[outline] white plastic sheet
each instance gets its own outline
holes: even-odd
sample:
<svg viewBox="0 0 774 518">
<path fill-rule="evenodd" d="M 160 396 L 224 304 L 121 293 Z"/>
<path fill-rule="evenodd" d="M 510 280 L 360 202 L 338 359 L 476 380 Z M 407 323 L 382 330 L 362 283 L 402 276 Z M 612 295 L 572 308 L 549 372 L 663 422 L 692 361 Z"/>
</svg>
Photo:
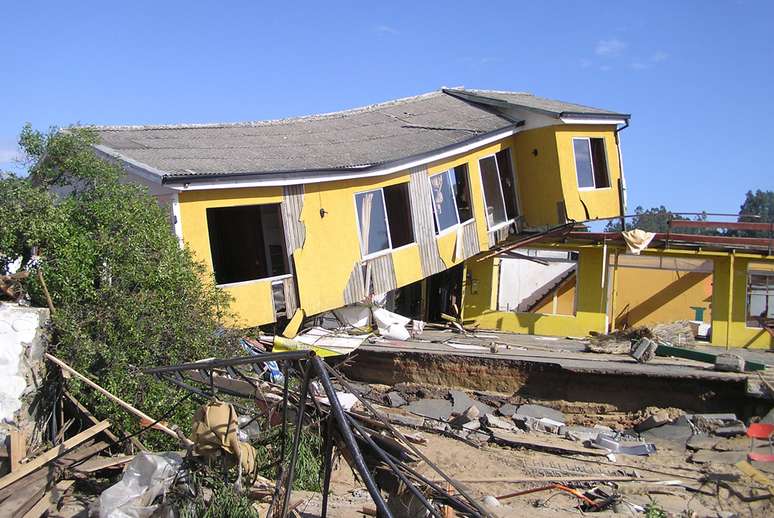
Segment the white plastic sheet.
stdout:
<svg viewBox="0 0 774 518">
<path fill-rule="evenodd" d="M 100 504 L 99 514 L 100 518 L 149 518 L 156 510 L 159 505 L 152 505 L 154 500 L 169 489 L 173 482 L 182 463 L 182 458 L 176 453 L 171 452 L 161 454 L 141 453 L 136 456 L 128 466 L 123 475 L 122 480 L 109 488 L 102 493 L 99 500 Z"/>
<path fill-rule="evenodd" d="M 412 320 L 397 314 L 386 310 L 382 308 L 373 308 L 372 312 L 378 328 L 379 334 L 385 338 L 399 340 L 409 340 L 410 334 L 405 326 Z"/>
</svg>

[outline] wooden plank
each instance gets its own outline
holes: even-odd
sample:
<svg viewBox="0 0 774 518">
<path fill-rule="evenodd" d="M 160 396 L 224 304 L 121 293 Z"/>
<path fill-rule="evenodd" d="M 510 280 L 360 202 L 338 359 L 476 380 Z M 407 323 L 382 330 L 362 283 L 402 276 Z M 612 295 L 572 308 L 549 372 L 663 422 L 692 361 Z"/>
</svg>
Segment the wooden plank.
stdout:
<svg viewBox="0 0 774 518">
<path fill-rule="evenodd" d="M 35 506 L 24 514 L 22 518 L 38 518 L 42 516 L 52 507 L 57 506 L 64 496 L 67 491 L 75 482 L 71 480 L 65 480 L 57 483 L 48 494 L 41 498 Z"/>
<path fill-rule="evenodd" d="M 78 400 L 68 391 L 66 389 L 64 392 L 65 397 L 90 421 L 94 424 L 98 424 L 100 421 Z M 120 442 L 120 439 L 108 429 L 103 432 L 112 442 L 116 443 Z"/>
<path fill-rule="evenodd" d="M 0 516 L 22 516 L 35 506 L 44 495 L 50 486 L 54 477 L 54 472 L 47 475 L 31 483 L 26 483 L 15 491 L 4 501 L 0 505 Z"/>
<path fill-rule="evenodd" d="M 530 436 L 526 434 L 519 434 L 503 430 L 493 430 L 494 440 L 499 443 L 504 443 L 511 446 L 517 446 L 529 448 L 535 448 L 543 450 L 558 451 L 573 454 L 580 454 L 605 457 L 608 453 L 606 450 L 594 449 L 578 446 L 574 443 L 570 441 L 559 439 L 544 439 Z"/>
<path fill-rule="evenodd" d="M 140 418 L 141 421 L 149 424 L 155 422 L 156 420 L 114 395 L 74 369 L 61 360 L 52 355 L 47 353 L 46 358 L 91 387 L 132 414 Z M 163 432 L 179 440 L 178 434 L 173 430 L 162 423 L 156 423 L 153 428 Z"/>
<path fill-rule="evenodd" d="M 91 473 L 105 469 L 116 467 L 129 463 L 136 456 L 132 455 L 124 455 L 126 456 L 110 457 L 93 457 L 74 467 L 73 470 L 80 473 Z"/>
<path fill-rule="evenodd" d="M 17 471 L 0 478 L 0 489 L 7 487 L 9 485 L 43 467 L 50 462 L 65 455 L 65 454 L 110 426 L 110 421 L 106 420 L 88 429 L 65 441 L 62 444 L 51 449 L 27 463 L 21 465 Z"/>
<path fill-rule="evenodd" d="M 21 430 L 10 430 L 8 441 L 9 453 L 10 470 L 12 473 L 18 470 L 22 459 L 27 456 L 26 436 Z"/>
</svg>

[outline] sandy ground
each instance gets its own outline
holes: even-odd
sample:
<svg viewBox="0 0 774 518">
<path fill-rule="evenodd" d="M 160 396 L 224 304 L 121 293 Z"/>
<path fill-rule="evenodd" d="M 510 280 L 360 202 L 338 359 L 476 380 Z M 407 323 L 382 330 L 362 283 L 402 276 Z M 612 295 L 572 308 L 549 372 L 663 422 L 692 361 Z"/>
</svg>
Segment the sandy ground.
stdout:
<svg viewBox="0 0 774 518">
<path fill-rule="evenodd" d="M 732 465 L 699 465 L 686 462 L 686 452 L 663 450 L 650 457 L 617 456 L 615 463 L 603 457 L 568 456 L 523 449 L 514 449 L 488 444 L 478 449 L 455 439 L 428 433 L 422 433 L 429 443 L 420 449 L 434 462 L 449 475 L 464 483 L 476 497 L 482 498 L 487 495 L 501 496 L 525 489 L 543 486 L 548 483 L 524 482 L 498 482 L 476 483 L 475 480 L 498 478 L 509 479 L 566 475 L 568 481 L 580 476 L 638 476 L 649 482 L 618 482 L 600 486 L 608 492 L 618 492 L 622 498 L 616 508 L 592 514 L 605 515 L 645 516 L 634 511 L 629 503 L 644 507 L 652 503 L 667 512 L 669 516 L 700 517 L 732 516 L 724 513 L 735 513 L 739 516 L 774 516 L 774 505 L 770 499 L 746 503 L 714 484 L 701 486 L 696 480 L 707 471 L 739 474 Z M 501 507 L 490 509 L 497 516 L 507 517 L 579 515 L 578 499 L 555 489 L 502 500 Z M 340 463 L 334 473 L 328 515 L 334 517 L 364 516 L 361 509 L 374 506 L 363 485 L 355 481 L 346 463 Z M 293 496 L 304 500 L 297 510 L 307 517 L 320 516 L 320 494 L 298 493 Z M 734 486 L 748 491 L 756 485 L 743 476 Z M 680 485 L 668 485 L 663 482 L 676 480 L 691 487 L 693 492 Z M 590 482 L 583 488 L 592 488 L 596 483 Z M 433 472 L 425 467 L 424 473 Z"/>
</svg>

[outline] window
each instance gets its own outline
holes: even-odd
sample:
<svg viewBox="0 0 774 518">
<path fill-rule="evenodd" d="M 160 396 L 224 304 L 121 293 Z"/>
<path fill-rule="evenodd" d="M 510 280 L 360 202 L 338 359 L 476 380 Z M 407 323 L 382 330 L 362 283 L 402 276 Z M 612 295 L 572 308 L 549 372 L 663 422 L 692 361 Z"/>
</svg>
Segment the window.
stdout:
<svg viewBox="0 0 774 518">
<path fill-rule="evenodd" d="M 469 186 L 469 179 L 466 165 L 462 165 L 430 177 L 432 204 L 435 217 L 435 228 L 437 234 L 453 226 L 473 218 L 473 216 Z"/>
<path fill-rule="evenodd" d="M 279 204 L 270 204 L 219 208 L 210 208 L 206 210 L 212 261 L 217 284 L 225 284 L 278 276 L 290 273 L 285 247 Z"/>
<path fill-rule="evenodd" d="M 367 256 L 386 250 L 403 246 L 414 242 L 411 208 L 407 182 L 395 185 L 355 194 L 355 200 L 362 255 Z"/>
<path fill-rule="evenodd" d="M 763 323 L 770 319 L 774 319 L 774 271 L 756 270 L 748 270 L 747 295 L 747 327 L 763 327 Z"/>
<path fill-rule="evenodd" d="M 386 209 L 391 242 L 393 248 L 404 246 L 414 242 L 413 228 L 408 187 L 408 183 L 403 183 L 383 188 Z"/>
<path fill-rule="evenodd" d="M 606 188 L 610 187 L 606 156 L 604 139 L 600 138 L 573 138 L 573 146 L 575 159 L 577 180 L 579 188 Z"/>
<path fill-rule="evenodd" d="M 506 222 L 515 218 L 518 214 L 515 185 L 509 149 L 505 149 L 494 155 L 483 158 L 479 161 L 488 223 L 489 228 Z"/>
<path fill-rule="evenodd" d="M 362 255 L 367 256 L 391 248 L 383 193 L 381 189 L 361 193 L 357 193 L 355 197 Z"/>
</svg>

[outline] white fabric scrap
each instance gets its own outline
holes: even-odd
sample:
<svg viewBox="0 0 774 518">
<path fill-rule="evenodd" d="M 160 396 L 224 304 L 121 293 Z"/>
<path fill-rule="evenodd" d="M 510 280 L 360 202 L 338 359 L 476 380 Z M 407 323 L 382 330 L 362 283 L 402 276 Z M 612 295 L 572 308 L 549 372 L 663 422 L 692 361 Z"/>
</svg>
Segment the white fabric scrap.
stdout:
<svg viewBox="0 0 774 518">
<path fill-rule="evenodd" d="M 646 249 L 655 236 L 655 233 L 647 232 L 640 229 L 632 229 L 634 230 L 620 232 L 627 245 L 628 251 L 634 255 L 639 255 L 642 250 Z"/>
</svg>

